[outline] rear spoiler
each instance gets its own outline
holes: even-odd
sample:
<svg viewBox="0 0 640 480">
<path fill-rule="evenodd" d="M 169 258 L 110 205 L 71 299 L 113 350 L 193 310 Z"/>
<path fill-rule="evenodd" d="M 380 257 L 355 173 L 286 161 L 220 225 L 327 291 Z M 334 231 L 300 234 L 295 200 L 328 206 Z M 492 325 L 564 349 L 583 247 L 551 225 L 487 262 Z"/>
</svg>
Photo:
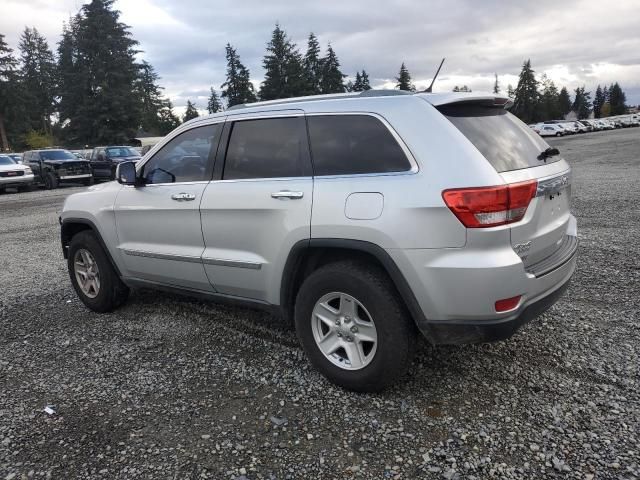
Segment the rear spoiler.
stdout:
<svg viewBox="0 0 640 480">
<path fill-rule="evenodd" d="M 473 104 L 483 106 L 509 108 L 513 105 L 513 101 L 508 97 L 503 95 L 486 93 L 448 92 L 450 93 L 440 93 L 436 94 L 420 93 L 415 95 L 421 97 L 431 104 L 436 107 L 452 104 Z"/>
</svg>

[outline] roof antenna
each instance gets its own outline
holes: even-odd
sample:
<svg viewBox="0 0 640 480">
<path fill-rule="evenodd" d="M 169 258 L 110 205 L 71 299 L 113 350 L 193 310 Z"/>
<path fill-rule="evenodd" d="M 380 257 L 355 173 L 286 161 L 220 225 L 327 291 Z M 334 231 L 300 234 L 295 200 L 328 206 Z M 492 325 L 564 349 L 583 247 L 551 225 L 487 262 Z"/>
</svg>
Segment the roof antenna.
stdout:
<svg viewBox="0 0 640 480">
<path fill-rule="evenodd" d="M 439 66 L 431 83 L 428 88 L 427 88 L 422 92 L 428 93 L 432 93 L 432 88 L 436 79 L 445 60 L 445 58 L 443 58 Z"/>
</svg>

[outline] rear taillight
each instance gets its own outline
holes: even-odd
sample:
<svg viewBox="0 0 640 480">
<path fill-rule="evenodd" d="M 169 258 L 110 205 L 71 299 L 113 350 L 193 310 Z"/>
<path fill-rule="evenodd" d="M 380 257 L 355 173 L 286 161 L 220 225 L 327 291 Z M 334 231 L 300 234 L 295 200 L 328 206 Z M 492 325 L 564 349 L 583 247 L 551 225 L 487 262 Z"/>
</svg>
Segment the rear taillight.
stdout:
<svg viewBox="0 0 640 480">
<path fill-rule="evenodd" d="M 516 222 L 521 220 L 524 216 L 531 200 L 536 195 L 537 181 L 533 180 L 500 186 L 454 189 L 445 190 L 442 195 L 447 206 L 467 228 L 483 228 L 497 226 Z"/>
</svg>

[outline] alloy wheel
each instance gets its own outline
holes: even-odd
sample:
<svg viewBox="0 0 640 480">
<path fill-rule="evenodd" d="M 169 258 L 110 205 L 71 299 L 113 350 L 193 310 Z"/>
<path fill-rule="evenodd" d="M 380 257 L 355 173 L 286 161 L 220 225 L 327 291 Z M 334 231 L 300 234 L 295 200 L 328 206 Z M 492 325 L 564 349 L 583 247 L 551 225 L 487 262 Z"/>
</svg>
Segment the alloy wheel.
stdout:
<svg viewBox="0 0 640 480">
<path fill-rule="evenodd" d="M 78 285 L 83 293 L 85 295 L 89 298 L 96 298 L 100 290 L 100 273 L 94 257 L 87 249 L 78 249 L 75 254 L 74 259 L 74 272 Z"/>
</svg>

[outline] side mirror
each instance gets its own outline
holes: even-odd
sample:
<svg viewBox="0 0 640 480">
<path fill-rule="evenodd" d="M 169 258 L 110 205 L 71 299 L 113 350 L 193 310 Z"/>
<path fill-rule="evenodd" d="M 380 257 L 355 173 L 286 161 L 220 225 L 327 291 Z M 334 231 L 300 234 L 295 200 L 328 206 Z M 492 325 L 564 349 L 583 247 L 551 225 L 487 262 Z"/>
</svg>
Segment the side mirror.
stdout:
<svg viewBox="0 0 640 480">
<path fill-rule="evenodd" d="M 116 167 L 115 177 L 120 184 L 127 185 L 139 185 L 136 172 L 135 165 L 133 162 L 120 162 Z"/>
</svg>

